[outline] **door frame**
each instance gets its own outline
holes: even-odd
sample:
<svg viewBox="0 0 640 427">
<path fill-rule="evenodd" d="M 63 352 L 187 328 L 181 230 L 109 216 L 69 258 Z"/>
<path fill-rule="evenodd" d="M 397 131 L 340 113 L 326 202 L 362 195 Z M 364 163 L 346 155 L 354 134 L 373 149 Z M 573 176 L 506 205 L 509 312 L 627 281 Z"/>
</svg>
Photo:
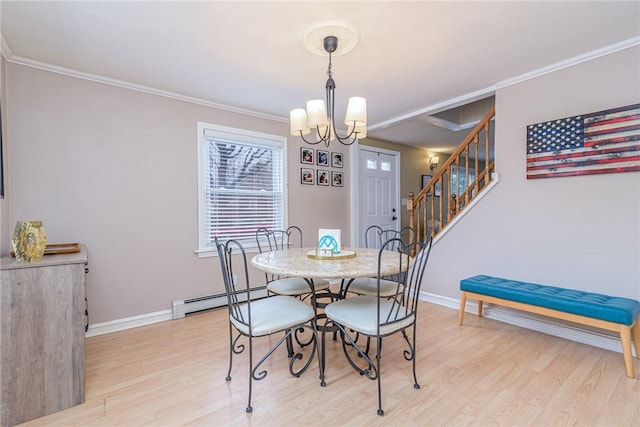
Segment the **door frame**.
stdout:
<svg viewBox="0 0 640 427">
<path fill-rule="evenodd" d="M 367 145 L 361 145 L 358 141 L 350 146 L 350 173 L 351 177 L 350 194 L 350 202 L 351 236 L 350 234 L 351 247 L 361 247 L 359 231 L 360 221 L 360 181 L 359 177 L 360 167 L 359 160 L 361 151 L 365 150 L 378 152 L 384 154 L 390 155 L 395 157 L 396 206 L 395 207 L 398 214 L 398 224 L 401 224 L 401 200 L 402 196 L 401 189 L 401 177 L 400 173 L 401 159 L 401 152 Z"/>
</svg>

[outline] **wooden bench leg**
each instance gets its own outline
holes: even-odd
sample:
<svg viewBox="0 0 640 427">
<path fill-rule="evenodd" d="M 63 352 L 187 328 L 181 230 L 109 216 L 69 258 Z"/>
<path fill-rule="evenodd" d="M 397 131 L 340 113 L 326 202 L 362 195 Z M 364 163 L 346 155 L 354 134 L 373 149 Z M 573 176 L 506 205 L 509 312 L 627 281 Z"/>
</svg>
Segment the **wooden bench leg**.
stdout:
<svg viewBox="0 0 640 427">
<path fill-rule="evenodd" d="M 461 292 L 460 307 L 459 312 L 459 325 L 462 325 L 465 311 L 467 296 L 466 292 L 462 291 L 464 292 Z M 477 313 L 478 317 L 482 317 L 483 300 L 478 300 L 477 303 Z"/>
<path fill-rule="evenodd" d="M 467 296 L 466 297 L 466 292 L 461 292 L 461 296 L 459 312 L 459 325 L 462 325 L 465 311 L 466 302 Z"/>
<path fill-rule="evenodd" d="M 631 378 L 635 378 L 633 364 L 633 360 L 631 348 L 631 327 L 625 325 L 621 325 L 620 330 L 620 334 L 623 351 L 625 365 L 627 376 Z"/>
<path fill-rule="evenodd" d="M 639 317 L 631 328 L 631 332 L 633 339 L 635 349 L 636 353 L 636 358 L 640 359 L 640 319 Z"/>
</svg>

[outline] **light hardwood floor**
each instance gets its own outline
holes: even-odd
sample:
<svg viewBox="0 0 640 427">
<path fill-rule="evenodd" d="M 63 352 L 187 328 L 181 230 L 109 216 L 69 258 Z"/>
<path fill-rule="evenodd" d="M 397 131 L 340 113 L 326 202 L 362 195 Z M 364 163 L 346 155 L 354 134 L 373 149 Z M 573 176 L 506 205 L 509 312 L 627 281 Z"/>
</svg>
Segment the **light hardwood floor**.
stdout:
<svg viewBox="0 0 640 427">
<path fill-rule="evenodd" d="M 266 364 L 269 374 L 264 380 L 254 382 L 253 414 L 245 414 L 248 380 L 246 356 L 236 357 L 230 383 L 225 382 L 228 359 L 228 328 L 226 307 L 185 318 L 86 339 L 86 403 L 27 423 L 32 425 L 219 426 L 354 426 L 377 425 L 428 426 L 554 426 L 559 425 L 640 426 L 640 380 L 627 378 L 621 354 L 600 349 L 468 314 L 462 327 L 457 326 L 457 311 L 423 302 L 419 311 L 418 374 L 421 390 L 413 389 L 410 363 L 403 360 L 400 337 L 387 337 L 383 344 L 382 369 L 384 417 L 377 416 L 376 383 L 358 375 L 346 362 L 338 343 L 328 339 L 326 388 L 320 388 L 316 361 L 299 379 L 288 376 L 285 348 L 278 350 Z M 640 362 L 634 358 L 636 372 L 640 371 Z M 258 352 L 267 348 L 264 338 Z"/>
</svg>

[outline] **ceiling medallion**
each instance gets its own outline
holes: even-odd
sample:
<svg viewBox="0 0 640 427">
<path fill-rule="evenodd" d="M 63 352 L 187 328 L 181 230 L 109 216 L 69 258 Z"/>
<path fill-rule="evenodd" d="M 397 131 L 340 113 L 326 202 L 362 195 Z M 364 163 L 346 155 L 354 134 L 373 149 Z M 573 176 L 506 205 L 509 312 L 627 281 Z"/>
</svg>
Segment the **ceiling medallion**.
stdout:
<svg viewBox="0 0 640 427">
<path fill-rule="evenodd" d="M 337 21 L 325 21 L 316 24 L 309 28 L 303 35 L 302 41 L 308 50 L 313 53 L 322 56 L 326 56 L 327 52 L 323 47 L 323 43 L 326 37 L 333 36 L 337 38 L 340 42 L 336 50 L 331 54 L 334 56 L 339 56 L 352 50 L 356 45 L 359 39 L 359 34 L 354 28 L 345 22 Z"/>
</svg>

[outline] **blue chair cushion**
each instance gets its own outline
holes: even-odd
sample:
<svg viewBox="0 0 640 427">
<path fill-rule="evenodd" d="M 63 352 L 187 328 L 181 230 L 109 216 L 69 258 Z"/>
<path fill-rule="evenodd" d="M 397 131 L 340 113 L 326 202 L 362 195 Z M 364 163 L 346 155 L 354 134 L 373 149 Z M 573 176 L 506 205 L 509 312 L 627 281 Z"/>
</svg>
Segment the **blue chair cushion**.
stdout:
<svg viewBox="0 0 640 427">
<path fill-rule="evenodd" d="M 593 293 L 582 291 L 532 283 L 523 282 L 484 275 L 479 275 L 460 280 L 460 290 L 552 309 L 583 316 L 631 326 L 640 315 L 640 302 L 636 300 Z"/>
</svg>

